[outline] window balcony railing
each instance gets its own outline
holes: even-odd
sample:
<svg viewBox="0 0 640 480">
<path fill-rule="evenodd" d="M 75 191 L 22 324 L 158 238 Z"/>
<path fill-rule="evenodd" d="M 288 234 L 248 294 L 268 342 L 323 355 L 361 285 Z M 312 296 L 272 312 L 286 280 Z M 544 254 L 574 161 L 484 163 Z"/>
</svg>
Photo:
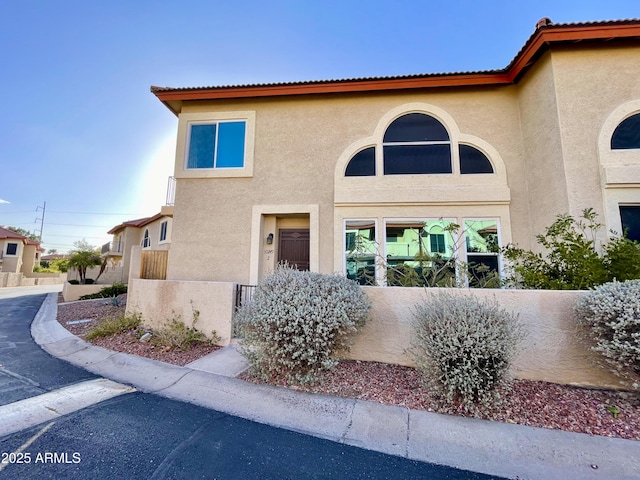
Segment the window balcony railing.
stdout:
<svg viewBox="0 0 640 480">
<path fill-rule="evenodd" d="M 169 206 L 174 206 L 175 196 L 176 180 L 174 176 L 170 176 L 169 178 L 168 176 L 168 181 L 166 199 L 166 205 Z"/>
</svg>

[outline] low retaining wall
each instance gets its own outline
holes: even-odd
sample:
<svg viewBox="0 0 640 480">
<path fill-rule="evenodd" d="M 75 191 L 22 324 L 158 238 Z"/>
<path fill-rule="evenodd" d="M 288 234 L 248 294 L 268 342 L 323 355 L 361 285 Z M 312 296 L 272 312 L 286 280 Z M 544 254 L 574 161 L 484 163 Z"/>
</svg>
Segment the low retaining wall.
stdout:
<svg viewBox="0 0 640 480">
<path fill-rule="evenodd" d="M 518 313 L 524 329 L 524 337 L 518 348 L 518 354 L 512 367 L 512 372 L 516 378 L 565 384 L 609 388 L 621 388 L 619 380 L 605 369 L 595 364 L 598 356 L 579 342 L 577 325 L 573 313 L 573 306 L 585 292 L 569 291 L 467 289 L 447 289 L 451 293 L 457 295 L 474 295 L 481 298 L 497 299 L 502 308 Z M 358 336 L 347 355 L 349 359 L 384 362 L 410 366 L 415 366 L 408 351 L 413 337 L 413 306 L 441 289 L 431 289 L 392 287 L 363 287 L 372 305 L 369 321 Z"/>
<path fill-rule="evenodd" d="M 65 281 L 66 275 L 39 273 L 30 273 L 26 274 L 7 272 L 0 272 L 0 288 L 5 287 L 33 286 L 36 285 L 44 285 L 63 284 Z"/>
<path fill-rule="evenodd" d="M 63 286 L 63 290 L 62 292 L 64 301 L 66 302 L 79 300 L 81 296 L 93 294 L 98 292 L 104 288 L 110 286 L 110 285 L 99 284 L 79 285 L 70 284 L 69 282 L 65 282 Z"/>
<path fill-rule="evenodd" d="M 585 292 L 564 291 L 470 289 L 447 289 L 455 295 L 473 295 L 483 298 L 496 298 L 503 308 L 518 313 L 524 329 L 524 337 L 519 346 L 512 372 L 516 378 L 574 385 L 608 388 L 622 388 L 616 376 L 596 364 L 597 355 L 580 343 L 572 307 Z M 171 318 L 179 317 L 190 326 L 194 310 L 200 312 L 196 328 L 208 335 L 214 329 L 221 338 L 221 346 L 230 343 L 232 327 L 234 283 L 224 282 L 145 280 L 132 279 L 129 284 L 127 313 L 139 312 L 148 327 L 158 327 Z M 427 296 L 436 293 L 439 289 L 391 287 L 362 287 L 373 305 L 368 322 L 354 340 L 354 344 L 346 355 L 349 359 L 415 366 L 408 351 L 413 337 L 412 308 Z"/>
<path fill-rule="evenodd" d="M 228 282 L 179 281 L 130 279 L 127 297 L 127 314 L 140 313 L 145 326 L 158 329 L 173 318 L 179 318 L 188 326 L 193 326 L 198 330 L 209 336 L 214 330 L 220 338 L 219 345 L 226 345 L 230 344 L 232 326 L 234 283 Z M 194 325 L 194 312 L 199 312 L 196 316 L 197 320 Z"/>
</svg>

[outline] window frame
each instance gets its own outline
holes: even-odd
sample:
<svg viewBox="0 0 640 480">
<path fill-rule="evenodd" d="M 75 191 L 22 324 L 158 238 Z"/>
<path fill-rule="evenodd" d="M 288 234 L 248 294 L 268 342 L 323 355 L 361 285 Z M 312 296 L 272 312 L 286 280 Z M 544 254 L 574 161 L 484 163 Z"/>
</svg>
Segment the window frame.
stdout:
<svg viewBox="0 0 640 480">
<path fill-rule="evenodd" d="M 144 232 L 143 237 L 141 243 L 142 248 L 145 249 L 151 248 L 151 240 L 148 227 L 146 228 Z"/>
<path fill-rule="evenodd" d="M 165 243 L 167 242 L 168 230 L 168 220 L 166 220 L 160 223 L 159 244 Z M 164 239 L 163 236 L 163 232 L 164 234 Z"/>
<path fill-rule="evenodd" d="M 344 218 L 342 224 L 342 237 L 341 241 L 342 249 L 342 270 L 344 275 L 348 277 L 347 264 L 347 223 L 352 222 L 365 222 L 373 224 L 373 226 L 375 233 L 375 237 L 373 241 L 376 246 L 376 251 L 374 254 L 374 286 L 379 284 L 380 280 L 380 267 L 378 259 L 379 251 L 379 238 L 380 233 L 378 227 L 378 218 L 369 218 L 359 217 L 357 218 Z"/>
<path fill-rule="evenodd" d="M 5 250 L 5 255 L 8 256 L 18 256 L 19 247 L 19 243 L 17 242 L 7 242 Z M 9 247 L 14 245 L 15 249 L 14 253 L 9 253 Z"/>
<path fill-rule="evenodd" d="M 178 134 L 178 139 L 175 168 L 175 178 L 214 178 L 237 177 L 253 177 L 256 111 L 231 111 L 229 112 L 201 112 L 183 113 L 179 115 Z M 243 167 L 215 167 L 199 168 L 189 168 L 188 164 L 192 125 L 222 124 L 231 122 L 245 122 Z"/>
</svg>

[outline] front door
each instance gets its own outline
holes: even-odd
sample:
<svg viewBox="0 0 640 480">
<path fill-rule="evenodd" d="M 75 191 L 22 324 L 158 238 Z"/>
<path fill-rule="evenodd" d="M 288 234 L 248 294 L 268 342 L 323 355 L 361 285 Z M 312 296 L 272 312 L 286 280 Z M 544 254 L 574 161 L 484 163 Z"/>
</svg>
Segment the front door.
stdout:
<svg viewBox="0 0 640 480">
<path fill-rule="evenodd" d="M 279 234 L 278 263 L 282 263 L 286 262 L 291 266 L 300 270 L 309 270 L 310 248 L 309 233 L 309 229 L 280 229 Z"/>
</svg>

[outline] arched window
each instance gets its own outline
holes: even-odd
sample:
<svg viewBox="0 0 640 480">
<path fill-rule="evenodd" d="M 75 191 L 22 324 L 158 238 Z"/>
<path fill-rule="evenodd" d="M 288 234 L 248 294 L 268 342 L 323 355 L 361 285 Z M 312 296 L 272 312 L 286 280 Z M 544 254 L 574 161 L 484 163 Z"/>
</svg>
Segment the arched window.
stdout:
<svg viewBox="0 0 640 480">
<path fill-rule="evenodd" d="M 640 113 L 636 113 L 622 121 L 616 128 L 611 139 L 611 149 L 615 150 L 624 149 L 640 149 Z"/>
<path fill-rule="evenodd" d="M 147 248 L 151 246 L 150 238 L 148 229 L 145 229 L 142 245 L 143 248 Z"/>
<path fill-rule="evenodd" d="M 375 176 L 376 173 L 375 168 L 375 147 L 368 147 L 356 153 L 351 159 L 348 164 L 345 172 L 345 176 Z"/>
<path fill-rule="evenodd" d="M 460 144 L 459 146 L 460 168 L 460 174 L 477 174 L 494 173 L 494 171 L 491 163 L 484 153 L 472 146 Z"/>
<path fill-rule="evenodd" d="M 386 130 L 383 140 L 384 170 L 384 175 L 409 174 L 431 174 L 452 173 L 451 152 L 451 145 L 448 132 L 442 123 L 429 115 L 418 113 L 411 113 L 402 116 L 393 121 Z"/>
</svg>

